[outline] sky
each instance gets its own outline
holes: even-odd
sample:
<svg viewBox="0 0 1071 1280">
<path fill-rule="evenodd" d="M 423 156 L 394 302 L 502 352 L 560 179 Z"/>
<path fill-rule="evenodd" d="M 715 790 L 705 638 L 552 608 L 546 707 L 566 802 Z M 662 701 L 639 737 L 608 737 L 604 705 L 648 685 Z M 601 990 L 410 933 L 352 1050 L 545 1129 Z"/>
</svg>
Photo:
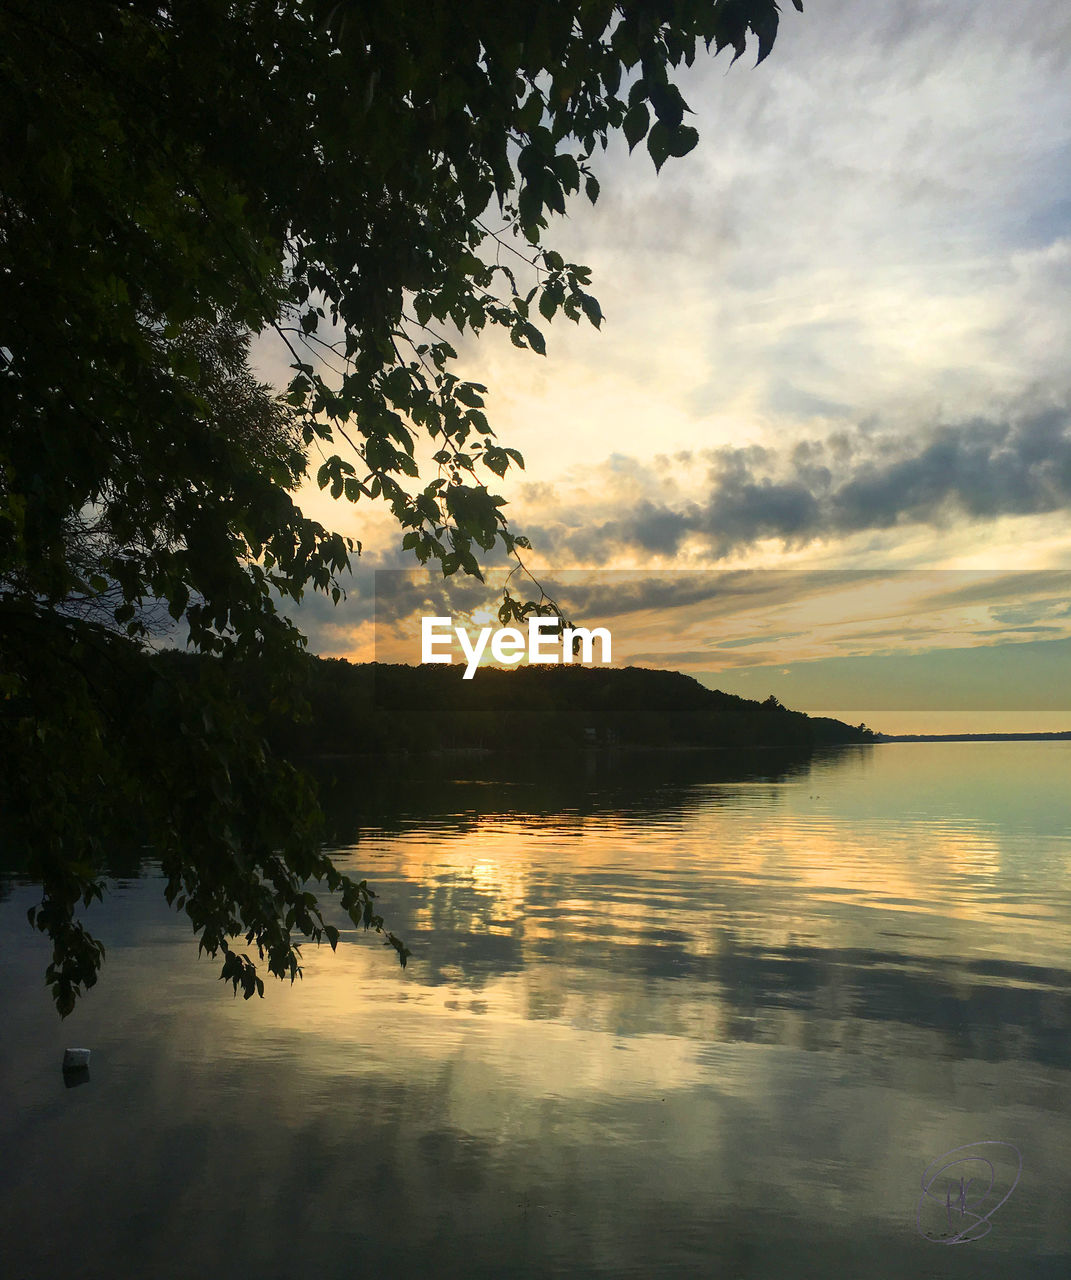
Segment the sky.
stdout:
<svg viewBox="0 0 1071 1280">
<path fill-rule="evenodd" d="M 774 51 L 765 62 L 700 57 L 678 80 L 700 133 L 699 148 L 656 173 L 645 151 L 616 143 L 595 165 L 603 191 L 595 208 L 579 197 L 545 237 L 565 258 L 587 263 L 606 319 L 600 332 L 561 320 L 548 328 L 545 360 L 492 335 L 461 341 L 458 374 L 489 385 L 488 414 L 502 442 L 522 451 L 527 468 L 502 482 L 512 526 L 533 540 L 528 565 L 538 578 L 556 575 L 571 614 L 597 599 L 570 571 L 595 571 L 618 589 L 627 579 L 631 613 L 614 612 L 625 652 L 639 665 L 673 666 L 718 687 L 769 693 L 805 710 L 885 710 L 937 731 L 1018 715 L 1022 727 L 1071 727 L 1059 678 L 1071 675 L 1071 533 L 1071 307 L 1071 9 L 1064 0 L 881 0 L 807 0 L 801 16 L 786 2 Z M 337 608 L 310 598 L 296 614 L 315 652 L 365 661 L 373 656 L 373 570 L 406 566 L 390 517 L 370 507 L 348 508 L 313 490 L 302 495 L 306 510 L 365 546 L 347 600 Z M 800 601 L 729 613 L 719 584 L 730 572 L 765 585 L 791 581 Z M 831 588 L 844 569 L 872 583 L 873 598 Z M 286 365 L 265 345 L 261 367 L 281 384 Z M 605 625 L 608 614 L 584 613 L 585 625 Z M 970 586 L 981 598 L 968 608 L 960 598 Z"/>
</svg>

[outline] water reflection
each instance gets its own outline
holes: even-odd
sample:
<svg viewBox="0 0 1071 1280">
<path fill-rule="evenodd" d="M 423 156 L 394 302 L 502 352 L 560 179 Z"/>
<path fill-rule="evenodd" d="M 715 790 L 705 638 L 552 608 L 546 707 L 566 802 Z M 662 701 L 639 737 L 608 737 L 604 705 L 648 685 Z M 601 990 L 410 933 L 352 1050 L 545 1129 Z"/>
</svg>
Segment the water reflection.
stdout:
<svg viewBox="0 0 1071 1280">
<path fill-rule="evenodd" d="M 361 758 L 343 758 L 317 764 L 316 771 L 327 806 L 333 842 L 340 845 L 354 841 L 368 825 L 386 832 L 429 826 L 467 830 L 486 816 L 523 815 L 525 821 L 564 830 L 587 815 L 639 814 L 656 821 L 683 808 L 703 806 L 703 788 L 723 782 L 731 786 L 774 784 L 792 778 L 803 778 L 825 762 L 837 767 L 872 748 L 850 748 L 815 754 L 778 750 L 727 752 L 664 752 L 636 753 L 592 752 L 503 756 L 469 754 L 402 758 L 383 764 Z"/>
<path fill-rule="evenodd" d="M 0 1250 L 20 1277 L 63 1273 L 185 1275 L 204 1257 L 234 1257 L 265 1274 L 348 1276 L 378 1267 L 416 1276 L 924 1276 L 1065 1274 L 1068 1262 L 1071 1008 L 1067 747 L 1058 743 L 879 747 L 806 761 L 765 758 L 737 770 L 700 761 L 595 762 L 590 772 L 549 762 L 519 777 L 441 764 L 416 784 L 336 765 L 335 816 L 340 859 L 368 877 L 415 956 L 404 974 L 366 936 L 346 933 L 338 952 L 306 951 L 306 981 L 247 1006 L 226 996 L 164 905 L 150 868 L 117 888 L 97 922 L 110 947 L 103 985 L 61 1030 L 40 988 L 44 945 L 21 924 L 31 891 L 13 882 L 0 912 L 0 1015 L 3 1025 L 0 1195 L 12 1214 L 0 1228 Z M 936 1251 L 915 1230 L 920 1176 L 943 1151 L 985 1140 L 1012 1140 L 1023 1153 L 1023 1181 L 983 1242 Z M 57 1063 L 66 1040 L 94 1045 L 94 1081 L 64 1093 Z"/>
</svg>

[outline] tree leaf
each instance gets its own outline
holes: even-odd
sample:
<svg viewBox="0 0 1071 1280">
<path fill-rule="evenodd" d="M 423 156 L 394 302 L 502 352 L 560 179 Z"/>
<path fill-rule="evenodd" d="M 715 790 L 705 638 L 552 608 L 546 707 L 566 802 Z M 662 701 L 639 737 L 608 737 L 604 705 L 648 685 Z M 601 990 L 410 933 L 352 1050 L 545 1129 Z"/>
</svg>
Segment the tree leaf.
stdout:
<svg viewBox="0 0 1071 1280">
<path fill-rule="evenodd" d="M 670 149 L 669 154 L 675 157 L 683 157 L 695 148 L 699 140 L 699 134 L 695 128 L 682 125 L 674 130 L 670 139 Z"/>
<path fill-rule="evenodd" d="M 660 121 L 656 121 L 647 137 L 647 149 L 655 165 L 656 171 L 660 170 L 665 161 L 671 153 L 672 137 L 670 129 Z"/>
<path fill-rule="evenodd" d="M 686 105 L 678 89 L 670 83 L 655 83 L 650 86 L 649 93 L 650 100 L 655 109 L 658 120 L 672 130 L 681 124 Z"/>
<path fill-rule="evenodd" d="M 540 355 L 546 355 L 546 348 L 545 341 L 542 334 L 536 327 L 529 323 L 525 323 L 522 327 L 523 334 L 527 340 L 530 347 Z"/>
<path fill-rule="evenodd" d="M 593 296 L 584 294 L 580 301 L 584 312 L 588 319 L 596 328 L 600 328 L 603 317 L 599 303 Z"/>
<path fill-rule="evenodd" d="M 647 132 L 650 122 L 650 117 L 648 109 L 645 103 L 641 101 L 632 106 L 624 117 L 622 128 L 631 152 Z"/>
<path fill-rule="evenodd" d="M 463 404 L 472 408 L 481 408 L 485 404 L 474 384 L 460 383 L 455 387 L 454 396 Z"/>
</svg>

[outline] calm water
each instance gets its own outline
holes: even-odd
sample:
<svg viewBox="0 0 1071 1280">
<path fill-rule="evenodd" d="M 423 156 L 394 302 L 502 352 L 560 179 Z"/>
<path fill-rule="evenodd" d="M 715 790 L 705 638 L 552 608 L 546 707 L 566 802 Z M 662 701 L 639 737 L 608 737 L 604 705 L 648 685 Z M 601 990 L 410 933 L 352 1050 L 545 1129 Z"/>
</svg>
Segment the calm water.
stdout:
<svg viewBox="0 0 1071 1280">
<path fill-rule="evenodd" d="M 270 986 L 265 1001 L 235 1002 L 164 901 L 151 864 L 120 880 L 92 917 L 109 950 L 102 984 L 61 1026 L 41 985 L 48 948 L 24 923 L 32 889 L 0 880 L 0 1269 L 4 1277 L 191 1277 L 210 1269 L 267 1277 L 830 1277 L 1065 1277 L 1071 1248 L 1071 743 L 884 744 L 800 762 L 767 755 L 745 769 L 695 759 L 499 766 L 498 776 L 420 765 L 420 782 L 339 765 L 333 804 L 341 861 L 376 885 L 385 915 L 416 953 L 405 973 L 370 936 L 345 934 L 337 952 L 307 948 L 303 983 Z M 935 1176 L 921 1229 L 953 1236 L 989 1210 L 1020 1179 L 983 1237 L 951 1248 L 922 1238 L 915 1220 L 925 1168 L 955 1147 L 986 1141 L 998 1183 L 987 1199 L 980 1159 Z M 65 1044 L 94 1049 L 90 1083 L 65 1089 L 59 1066 Z"/>
</svg>

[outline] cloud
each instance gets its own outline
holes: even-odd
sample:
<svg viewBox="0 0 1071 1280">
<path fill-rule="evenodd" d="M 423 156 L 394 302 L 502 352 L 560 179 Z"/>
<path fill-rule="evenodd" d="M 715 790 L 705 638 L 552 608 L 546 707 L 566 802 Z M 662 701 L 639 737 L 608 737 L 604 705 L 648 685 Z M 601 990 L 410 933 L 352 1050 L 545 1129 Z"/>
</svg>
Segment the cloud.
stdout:
<svg viewBox="0 0 1071 1280">
<path fill-rule="evenodd" d="M 921 524 L 940 529 L 956 521 L 986 522 L 1005 516 L 1036 515 L 1071 509 L 1071 416 L 1066 406 L 1033 410 L 1003 421 L 978 419 L 940 426 L 906 437 L 861 428 L 822 440 L 807 440 L 782 449 L 725 446 L 706 455 L 709 465 L 705 492 L 697 499 L 674 504 L 641 494 L 625 507 L 593 523 L 591 509 L 578 510 L 572 522 L 559 507 L 558 522 L 532 533 L 541 550 L 578 557 L 629 548 L 669 559 L 679 555 L 687 541 L 698 541 L 706 553 L 720 559 L 771 538 L 790 548 L 875 530 Z"/>
<path fill-rule="evenodd" d="M 837 531 L 887 527 L 905 521 L 941 523 L 949 505 L 972 519 L 991 519 L 1003 515 L 1032 515 L 1062 509 L 1071 504 L 1071 441 L 1068 411 L 1064 409 L 1043 411 L 1013 424 L 976 421 L 954 427 L 939 427 L 930 439 L 905 457 L 865 462 L 855 474 L 832 494 L 827 519 Z"/>
<path fill-rule="evenodd" d="M 490 386 L 489 416 L 505 442 L 522 449 L 529 470 L 502 485 L 515 531 L 529 534 L 544 565 L 650 563 L 684 569 L 720 563 L 1066 565 L 1069 475 L 1067 351 L 1071 349 L 1071 112 L 1071 7 L 1063 0 L 884 0 L 818 0 L 799 16 L 787 4 L 775 52 L 761 67 L 701 57 L 681 80 L 702 138 L 698 149 L 656 175 L 641 145 L 630 159 L 619 139 L 593 158 L 603 187 L 597 206 L 581 198 L 548 231 L 548 243 L 590 266 L 607 321 L 600 331 L 555 322 L 544 361 L 513 348 L 503 333 L 458 339 L 460 372 Z M 361 505 L 348 515 L 320 493 L 308 494 L 309 514 L 388 551 L 381 563 L 401 564 L 398 527 Z M 579 615 L 609 617 L 628 595 L 622 580 L 562 600 Z M 312 619 L 313 640 L 338 645 L 337 627 L 364 617 L 365 597 Z"/>
<path fill-rule="evenodd" d="M 1066 109 L 1071 13 L 1066 1 L 928 0 L 820 0 L 802 16 L 786 9 L 775 52 L 760 68 L 701 57 L 681 81 L 702 139 L 694 152 L 655 175 L 642 147 L 629 159 L 620 143 L 595 156 L 603 191 L 594 209 L 581 200 L 547 235 L 564 254 L 589 263 L 607 320 L 601 332 L 555 324 L 546 362 L 482 337 L 462 347 L 469 374 L 489 384 L 492 422 L 525 454 L 533 478 L 558 478 L 563 460 L 594 468 L 612 447 L 635 457 L 754 440 L 774 446 L 786 434 L 819 436 L 875 414 L 902 431 L 928 418 L 965 421 L 992 413 L 991 405 L 1065 382 L 1071 315 L 1065 301 L 1071 277 L 1071 116 Z M 778 528 L 807 520 L 806 495 L 797 490 L 762 496 L 783 503 Z M 649 546 L 663 546 L 671 532 L 650 512 Z"/>
</svg>

